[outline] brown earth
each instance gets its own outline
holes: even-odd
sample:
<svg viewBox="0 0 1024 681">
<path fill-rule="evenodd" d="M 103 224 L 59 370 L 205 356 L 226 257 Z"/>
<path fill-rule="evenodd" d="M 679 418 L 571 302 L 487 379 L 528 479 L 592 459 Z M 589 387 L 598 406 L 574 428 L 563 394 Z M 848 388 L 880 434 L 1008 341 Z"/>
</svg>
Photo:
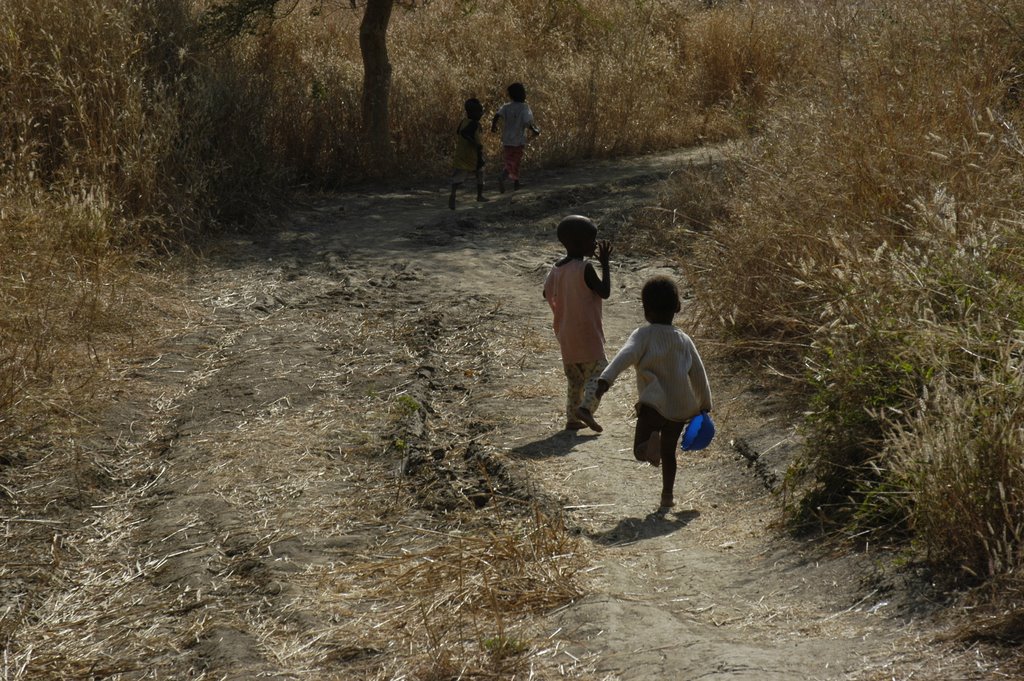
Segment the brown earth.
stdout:
<svg viewBox="0 0 1024 681">
<path fill-rule="evenodd" d="M 842 552 L 835 544 L 790 538 L 780 526 L 780 481 L 799 441 L 793 409 L 721 358 L 713 341 L 695 334 L 715 390 L 718 436 L 710 449 L 681 457 L 676 509 L 658 512 L 659 471 L 632 459 L 631 381 L 622 381 L 600 407 L 604 434 L 562 432 L 563 377 L 540 284 L 559 253 L 553 226 L 567 213 L 589 214 L 612 241 L 638 211 L 658 204 L 659 183 L 684 164 L 711 162 L 714 152 L 695 151 L 535 172 L 526 165 L 525 188 L 477 205 L 467 189 L 456 212 L 447 210 L 445 188 L 406 188 L 312 197 L 263 234 L 229 236 L 209 245 L 185 274 L 168 278 L 161 332 L 147 340 L 147 355 L 111 362 L 116 387 L 111 406 L 65 443 L 76 455 L 42 480 L 26 465 L 5 475 L 4 678 L 400 679 L 512 678 L 659 679 L 980 679 L 1013 677 L 990 648 L 947 641 L 943 634 L 956 624 L 939 596 L 912 575 L 893 570 L 884 547 Z M 653 273 L 678 274 L 670 261 L 628 255 L 613 254 L 613 293 L 604 310 L 610 355 L 640 321 L 638 286 Z"/>
</svg>

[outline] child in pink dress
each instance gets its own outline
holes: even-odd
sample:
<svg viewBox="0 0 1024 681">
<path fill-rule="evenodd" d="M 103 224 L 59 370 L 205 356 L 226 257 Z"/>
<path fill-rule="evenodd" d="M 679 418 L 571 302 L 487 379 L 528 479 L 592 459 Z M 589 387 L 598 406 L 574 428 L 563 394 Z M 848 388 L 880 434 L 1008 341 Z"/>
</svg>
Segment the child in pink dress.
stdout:
<svg viewBox="0 0 1024 681">
<path fill-rule="evenodd" d="M 573 215 L 565 218 L 558 224 L 557 235 L 567 254 L 553 266 L 545 280 L 543 294 L 553 312 L 553 329 L 560 346 L 564 369 L 567 379 L 566 430 L 578 430 L 586 426 L 600 433 L 603 429 L 593 417 L 600 400 L 597 394 L 597 379 L 607 364 L 602 323 L 602 301 L 609 297 L 611 289 L 609 261 L 612 249 L 608 241 L 597 242 L 597 225 L 585 216 Z M 595 254 L 596 247 L 602 271 L 600 278 L 592 263 L 585 259 Z"/>
</svg>

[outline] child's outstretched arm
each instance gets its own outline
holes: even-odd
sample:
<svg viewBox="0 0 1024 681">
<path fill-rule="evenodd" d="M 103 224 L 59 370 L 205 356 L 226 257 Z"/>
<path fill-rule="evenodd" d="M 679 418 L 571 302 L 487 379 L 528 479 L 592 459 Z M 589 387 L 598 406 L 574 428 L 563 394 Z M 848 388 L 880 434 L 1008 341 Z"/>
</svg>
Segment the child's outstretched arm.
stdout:
<svg viewBox="0 0 1024 681">
<path fill-rule="evenodd" d="M 609 299 L 611 290 L 610 271 L 610 256 L 612 252 L 612 247 L 608 241 L 600 241 L 598 245 L 598 259 L 602 269 L 602 276 L 599 278 L 593 266 L 589 262 L 584 271 L 584 278 L 586 285 L 603 299 Z"/>
<path fill-rule="evenodd" d="M 596 396 L 601 397 L 608 391 L 623 371 L 637 364 L 643 351 L 638 335 L 639 329 L 630 334 L 626 342 L 613 359 L 602 372 L 597 382 Z"/>
<path fill-rule="evenodd" d="M 497 132 L 498 127 L 498 123 L 501 118 L 501 114 L 497 114 L 492 118 L 491 125 L 491 133 Z"/>
</svg>

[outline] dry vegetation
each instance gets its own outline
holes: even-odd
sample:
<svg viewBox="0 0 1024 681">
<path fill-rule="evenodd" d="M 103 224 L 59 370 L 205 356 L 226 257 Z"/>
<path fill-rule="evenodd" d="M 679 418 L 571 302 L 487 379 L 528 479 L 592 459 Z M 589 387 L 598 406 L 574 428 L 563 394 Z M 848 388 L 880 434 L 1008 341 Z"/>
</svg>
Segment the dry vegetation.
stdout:
<svg viewBox="0 0 1024 681">
<path fill-rule="evenodd" d="M 723 172 L 685 171 L 666 190 L 665 209 L 641 220 L 694 253 L 692 272 L 705 322 L 717 325 L 740 352 L 772 367 L 809 406 L 807 455 L 790 479 L 794 516 L 808 522 L 913 539 L 911 556 L 966 578 L 1002 580 L 1001 598 L 1016 604 L 1024 549 L 1024 452 L 1020 326 L 1024 316 L 1021 250 L 1022 157 L 1020 84 L 1024 3 L 1015 0 L 726 3 L 709 10 L 701 3 L 514 2 L 437 2 L 395 15 L 390 33 L 395 79 L 392 107 L 398 169 L 376 169 L 359 153 L 357 13 L 342 7 L 318 16 L 296 11 L 267 32 L 215 49 L 202 46 L 193 2 L 134 3 L 127 0 L 6 0 L 0 7 L 0 458 L 3 504 L 16 505 L 23 474 L 42 452 L 59 452 L 69 424 L 86 422 L 108 363 L 148 321 L 139 309 L 150 298 L 143 274 L 158 254 L 185 248 L 213 228 L 273 211 L 290 185 L 339 186 L 370 172 L 442 175 L 462 100 L 477 95 L 494 111 L 509 81 L 523 80 L 544 131 L 528 162 L 552 165 L 587 157 L 641 152 L 755 134 L 748 150 Z M 379 565 L 416 588 L 418 566 Z M 478 551 L 516 551 L 498 539 Z M 46 472 L 62 464 L 47 455 Z"/>
<path fill-rule="evenodd" d="M 681 214 L 717 213 L 711 237 L 698 242 L 693 274 L 705 318 L 734 339 L 737 349 L 771 367 L 808 401 L 808 452 L 789 479 L 795 517 L 816 527 L 837 527 L 871 542 L 912 538 L 911 560 L 922 559 L 945 574 L 969 582 L 1019 573 L 1024 532 L 1024 454 L 1021 415 L 1020 326 L 1024 318 L 1021 237 L 1022 161 L 1019 36 L 1024 23 L 1024 6 L 1016 2 L 883 3 L 792 5 L 789 25 L 800 34 L 816 36 L 814 65 L 797 88 L 780 89 L 762 134 L 719 186 L 729 198 L 682 197 Z M 1016 603 L 1021 585 L 1014 582 L 1000 597 Z M 748 11 L 755 24 L 761 10 L 752 5 Z"/>
</svg>

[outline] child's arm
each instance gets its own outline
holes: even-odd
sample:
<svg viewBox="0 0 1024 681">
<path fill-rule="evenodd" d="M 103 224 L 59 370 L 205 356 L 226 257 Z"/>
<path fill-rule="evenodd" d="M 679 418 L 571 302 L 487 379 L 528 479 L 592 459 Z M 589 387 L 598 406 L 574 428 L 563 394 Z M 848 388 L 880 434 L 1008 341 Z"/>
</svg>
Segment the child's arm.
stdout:
<svg viewBox="0 0 1024 681">
<path fill-rule="evenodd" d="M 491 133 L 497 132 L 498 127 L 498 123 L 501 118 L 501 113 L 496 113 L 492 119 L 491 126 Z"/>
<path fill-rule="evenodd" d="M 610 272 L 610 256 L 612 252 L 612 247 L 608 241 L 601 241 L 599 244 L 598 258 L 602 268 L 602 276 L 599 278 L 593 266 L 589 262 L 584 271 L 584 279 L 587 286 L 603 299 L 609 299 L 611 289 Z"/>
<path fill-rule="evenodd" d="M 607 392 L 617 379 L 620 374 L 628 368 L 637 364 L 643 351 L 639 337 L 640 329 L 636 329 L 629 337 L 626 342 L 606 368 L 602 371 L 597 383 L 596 396 L 601 397 Z"/>
<path fill-rule="evenodd" d="M 531 130 L 535 139 L 540 133 L 540 129 L 536 126 L 532 110 L 531 110 L 527 104 L 526 110 L 526 114 L 523 121 L 525 128 Z"/>
</svg>

